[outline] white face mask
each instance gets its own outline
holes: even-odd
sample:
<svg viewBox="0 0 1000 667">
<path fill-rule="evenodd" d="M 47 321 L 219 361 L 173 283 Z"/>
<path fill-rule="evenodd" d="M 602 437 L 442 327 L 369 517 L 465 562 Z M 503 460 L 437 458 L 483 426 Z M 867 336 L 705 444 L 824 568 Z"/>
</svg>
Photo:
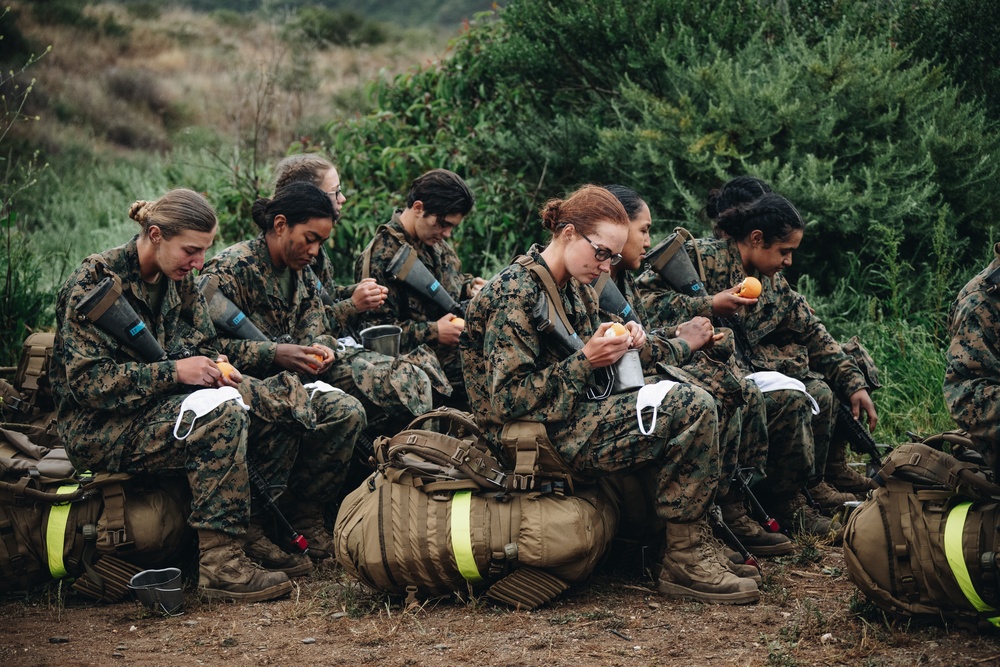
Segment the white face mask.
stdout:
<svg viewBox="0 0 1000 667">
<path fill-rule="evenodd" d="M 779 390 L 792 390 L 804 392 L 812 405 L 812 414 L 819 414 L 820 408 L 815 399 L 807 391 L 804 383 L 796 379 L 775 371 L 762 371 L 748 374 L 746 378 L 754 381 L 758 386 L 762 393 L 766 393 Z"/>
<path fill-rule="evenodd" d="M 341 389 L 335 387 L 323 381 L 318 380 L 304 385 L 304 388 L 312 390 L 309 395 L 310 402 L 316 393 L 319 392 L 325 393 L 333 391 L 344 393 Z"/>
<path fill-rule="evenodd" d="M 187 396 L 181 405 L 174 429 L 174 437 L 180 440 L 184 440 L 190 435 L 194 428 L 195 420 L 207 414 L 226 401 L 235 400 L 247 411 L 251 408 L 244 402 L 238 390 L 234 387 L 225 386 L 217 388 L 209 388 L 196 391 Z M 186 433 L 182 436 L 177 433 L 183 422 L 184 413 L 190 410 L 195 415 Z"/>
<path fill-rule="evenodd" d="M 643 435 L 651 435 L 655 428 L 658 409 L 668 392 L 674 388 L 678 383 L 670 380 L 663 380 L 654 384 L 647 384 L 640 388 L 637 394 L 636 403 L 637 418 L 640 431 Z M 644 408 L 652 408 L 653 412 L 652 416 L 652 420 L 648 430 L 644 427 L 641 413 Z"/>
</svg>

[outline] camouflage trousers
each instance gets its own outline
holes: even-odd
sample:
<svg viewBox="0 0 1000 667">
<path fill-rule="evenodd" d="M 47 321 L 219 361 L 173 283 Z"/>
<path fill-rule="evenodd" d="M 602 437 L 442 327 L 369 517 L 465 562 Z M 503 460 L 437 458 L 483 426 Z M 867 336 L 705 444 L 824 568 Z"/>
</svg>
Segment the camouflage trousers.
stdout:
<svg viewBox="0 0 1000 667">
<path fill-rule="evenodd" d="M 636 409 L 636 391 L 611 396 L 588 443 L 571 463 L 578 470 L 587 474 L 628 472 L 650 466 L 656 471 L 656 489 L 655 508 L 658 518 L 673 522 L 687 522 L 697 520 L 705 514 L 718 485 L 720 466 L 718 424 L 715 402 L 707 392 L 691 384 L 678 384 L 665 397 L 660 407 L 653 432 L 647 436 L 639 431 Z"/>
<path fill-rule="evenodd" d="M 341 391 L 316 392 L 309 401 L 315 423 L 303 433 L 299 442 L 298 453 L 293 464 L 287 494 L 289 499 L 327 505 L 337 496 L 347 475 L 357 438 L 367 424 L 365 411 L 358 399 Z"/>
<path fill-rule="evenodd" d="M 178 440 L 173 433 L 176 420 L 185 395 L 174 395 L 166 398 L 133 420 L 122 436 L 127 442 L 119 470 L 135 474 L 175 472 L 186 476 L 192 495 L 189 523 L 193 528 L 220 531 L 235 535 L 242 534 L 250 519 L 251 497 L 247 466 L 248 455 L 258 462 L 257 469 L 264 478 L 279 485 L 284 483 L 297 442 L 295 435 L 273 429 L 272 425 L 254 416 L 235 401 L 227 401 L 194 422 L 193 429 L 185 440 Z"/>
<path fill-rule="evenodd" d="M 753 382 L 744 380 L 746 403 L 732 414 L 720 414 L 720 445 L 721 467 L 718 488 L 718 497 L 724 497 L 729 493 L 732 482 L 738 469 L 747 468 L 754 470 L 754 479 L 758 480 L 766 476 L 769 442 L 765 396 Z M 719 403 L 721 413 L 724 404 Z"/>
<path fill-rule="evenodd" d="M 767 419 L 768 447 L 766 473 L 767 481 L 763 486 L 769 496 L 788 497 L 822 476 L 834 426 L 835 408 L 833 393 L 823 380 L 810 379 L 804 382 L 808 393 L 813 396 L 820 408 L 819 414 L 812 415 L 812 404 L 804 393 L 793 390 L 777 390 L 764 394 Z"/>
<path fill-rule="evenodd" d="M 392 420 L 403 419 L 407 421 L 432 409 L 434 391 L 447 395 L 451 394 L 452 388 L 435 354 L 425 346 L 421 346 L 396 358 L 368 350 L 355 349 L 340 354 L 340 359 L 322 376 L 323 380 L 361 400 L 370 420 L 374 421 L 382 412 Z"/>
</svg>

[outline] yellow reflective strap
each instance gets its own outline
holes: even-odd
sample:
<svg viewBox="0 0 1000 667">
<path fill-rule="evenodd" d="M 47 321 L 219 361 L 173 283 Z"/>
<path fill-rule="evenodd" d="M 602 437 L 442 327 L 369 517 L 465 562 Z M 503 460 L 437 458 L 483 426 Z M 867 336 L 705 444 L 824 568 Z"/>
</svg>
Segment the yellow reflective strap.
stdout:
<svg viewBox="0 0 1000 667">
<path fill-rule="evenodd" d="M 965 524 L 972 502 L 965 502 L 957 505 L 949 511 L 946 521 L 944 535 L 944 545 L 946 557 L 953 574 L 966 598 L 978 612 L 993 612 L 998 611 L 983 601 L 976 591 L 967 567 L 963 551 L 962 539 Z M 996 616 L 986 619 L 995 626 L 1000 627 L 1000 616 Z"/>
<path fill-rule="evenodd" d="M 451 524 L 451 538 L 452 548 L 458 569 L 463 578 L 470 582 L 475 583 L 483 579 L 477 567 L 473 551 L 471 528 L 471 504 L 472 492 L 467 490 L 454 493 L 452 501 Z"/>
<path fill-rule="evenodd" d="M 62 503 L 50 507 L 46 533 L 46 546 L 48 566 L 52 577 L 60 580 L 68 574 L 63 561 L 63 553 L 65 542 L 65 532 L 72 503 Z M 60 486 L 56 494 L 72 494 L 80 487 L 76 484 Z"/>
</svg>

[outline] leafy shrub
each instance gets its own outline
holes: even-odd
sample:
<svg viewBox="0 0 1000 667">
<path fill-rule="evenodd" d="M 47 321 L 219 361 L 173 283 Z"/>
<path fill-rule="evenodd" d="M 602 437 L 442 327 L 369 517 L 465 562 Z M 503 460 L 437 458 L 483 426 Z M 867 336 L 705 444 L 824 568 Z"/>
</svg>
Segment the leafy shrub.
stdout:
<svg viewBox="0 0 1000 667">
<path fill-rule="evenodd" d="M 351 10 L 332 11 L 323 7 L 313 6 L 300 9 L 293 24 L 294 29 L 321 47 L 333 45 L 352 46 L 382 44 L 387 38 L 387 33 L 381 25 L 367 20 L 359 14 Z"/>
<path fill-rule="evenodd" d="M 686 0 L 626 1 L 611 4 L 590 0 L 512 3 L 498 21 L 482 20 L 456 41 L 450 59 L 372 88 L 377 111 L 362 120 L 330 125 L 328 141 L 344 167 L 344 178 L 361 183 L 377 198 L 404 188 L 414 173 L 427 166 L 451 166 L 482 188 L 486 181 L 502 196 L 482 198 L 469 222 L 462 258 L 475 267 L 490 254 L 503 258 L 541 236 L 533 210 L 548 196 L 558 196 L 584 182 L 623 182 L 642 192 L 662 219 L 703 229 L 694 216 L 709 189 L 739 172 L 760 175 L 795 202 L 811 226 L 792 272 L 816 275 L 823 294 L 835 288 L 851 253 L 858 253 L 862 266 L 890 263 L 876 292 L 902 313 L 909 310 L 899 299 L 899 289 L 927 267 L 937 222 L 947 215 L 947 247 L 955 264 L 966 265 L 986 240 L 990 195 L 1000 173 L 997 129 L 976 104 L 967 103 L 942 70 L 891 45 L 885 3 L 876 6 L 883 13 L 863 14 L 855 3 L 811 3 L 795 14 L 802 28 L 766 3 L 733 1 L 705 4 Z M 351 213 L 360 227 L 374 225 L 367 196 Z M 500 235 L 502 248 L 479 246 Z"/>
</svg>

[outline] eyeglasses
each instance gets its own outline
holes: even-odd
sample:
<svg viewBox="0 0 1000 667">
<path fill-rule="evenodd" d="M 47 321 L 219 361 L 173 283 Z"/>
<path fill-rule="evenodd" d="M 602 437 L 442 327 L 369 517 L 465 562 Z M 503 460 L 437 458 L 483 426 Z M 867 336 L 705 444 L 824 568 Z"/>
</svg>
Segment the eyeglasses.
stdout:
<svg viewBox="0 0 1000 667">
<path fill-rule="evenodd" d="M 622 254 L 613 254 L 609 249 L 599 246 L 581 232 L 577 230 L 581 237 L 591 245 L 595 253 L 595 259 L 600 262 L 610 260 L 611 265 L 617 265 L 622 259 Z"/>
<path fill-rule="evenodd" d="M 343 188 L 339 186 L 335 190 L 326 192 L 327 195 L 333 199 L 336 199 L 344 193 Z M 346 195 L 345 196 L 346 199 Z"/>
</svg>

